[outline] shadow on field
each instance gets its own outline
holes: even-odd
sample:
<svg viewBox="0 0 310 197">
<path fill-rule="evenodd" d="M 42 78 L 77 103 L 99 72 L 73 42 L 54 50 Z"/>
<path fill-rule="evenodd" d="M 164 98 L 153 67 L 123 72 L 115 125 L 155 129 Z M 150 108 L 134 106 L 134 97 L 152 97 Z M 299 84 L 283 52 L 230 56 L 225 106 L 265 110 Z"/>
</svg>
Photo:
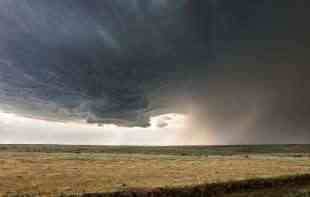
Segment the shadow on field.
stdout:
<svg viewBox="0 0 310 197">
<path fill-rule="evenodd" d="M 146 189 L 139 188 L 135 189 L 129 189 L 126 191 L 110 193 L 104 193 L 100 194 L 96 193 L 92 194 L 84 194 L 78 196 L 87 197 L 207 197 L 214 196 L 212 197 L 228 196 L 235 193 L 246 192 L 255 192 L 268 189 L 272 189 L 276 196 L 283 196 L 279 193 L 289 191 L 294 188 L 299 187 L 306 186 L 310 186 L 310 174 L 302 175 L 286 177 L 282 177 L 263 179 L 256 179 L 224 183 L 219 183 L 200 185 L 188 187 L 178 188 L 168 188 Z M 302 196 L 309 196 L 310 192 L 305 195 Z M 284 189 L 286 191 L 281 191 Z"/>
</svg>

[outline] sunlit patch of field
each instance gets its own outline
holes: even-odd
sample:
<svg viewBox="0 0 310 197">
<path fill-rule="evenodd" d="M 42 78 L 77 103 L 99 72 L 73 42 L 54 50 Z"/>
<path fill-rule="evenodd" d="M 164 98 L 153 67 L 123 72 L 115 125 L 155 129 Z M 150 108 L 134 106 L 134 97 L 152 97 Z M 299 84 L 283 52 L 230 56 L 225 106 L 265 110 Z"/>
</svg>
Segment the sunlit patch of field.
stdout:
<svg viewBox="0 0 310 197">
<path fill-rule="evenodd" d="M 218 183 L 259 178 L 264 178 L 291 175 L 306 174 L 310 174 L 310 157 L 306 154 L 300 154 L 296 155 L 288 154 L 273 155 L 263 154 L 256 154 L 225 156 L 216 155 L 210 156 L 203 155 L 199 156 L 138 154 L 85 153 L 46 153 L 0 152 L 0 196 L 17 193 L 20 194 L 37 194 L 49 196 L 56 196 L 63 193 L 68 194 L 96 193 L 120 191 L 132 188 L 181 187 L 209 183 Z"/>
</svg>

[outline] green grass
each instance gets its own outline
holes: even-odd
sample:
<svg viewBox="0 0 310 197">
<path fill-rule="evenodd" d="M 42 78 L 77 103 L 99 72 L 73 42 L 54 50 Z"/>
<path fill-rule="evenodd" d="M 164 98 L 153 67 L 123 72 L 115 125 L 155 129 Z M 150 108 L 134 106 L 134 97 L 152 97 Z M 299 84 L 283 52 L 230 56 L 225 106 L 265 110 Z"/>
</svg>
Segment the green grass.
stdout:
<svg viewBox="0 0 310 197">
<path fill-rule="evenodd" d="M 163 155 L 161 154 L 170 155 L 178 155 L 199 156 L 220 155 L 224 155 L 261 154 L 310 154 L 310 145 L 246 145 L 224 146 L 171 146 L 163 147 L 141 146 L 93 146 L 53 145 L 0 145 L 0 152 L 32 152 L 55 153 L 107 153 L 118 154 L 116 153 L 125 154 L 142 154 Z"/>
</svg>

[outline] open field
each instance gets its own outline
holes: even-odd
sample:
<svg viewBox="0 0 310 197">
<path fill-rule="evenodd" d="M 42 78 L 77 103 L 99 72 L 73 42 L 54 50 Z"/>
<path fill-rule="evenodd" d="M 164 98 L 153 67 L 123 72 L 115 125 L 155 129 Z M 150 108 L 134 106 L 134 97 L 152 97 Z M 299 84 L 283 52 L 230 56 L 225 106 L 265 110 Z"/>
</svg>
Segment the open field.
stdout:
<svg viewBox="0 0 310 197">
<path fill-rule="evenodd" d="M 131 190 L 135 188 L 146 189 L 150 191 L 159 188 L 175 188 L 179 193 L 197 187 L 197 185 L 224 184 L 247 180 L 254 180 L 262 178 L 268 180 L 273 177 L 283 177 L 310 174 L 310 146 L 291 145 L 271 146 L 241 146 L 219 147 L 100 147 L 78 146 L 45 146 L 33 145 L 29 146 L 19 145 L 0 145 L 0 196 L 13 196 L 17 194 L 28 194 L 42 196 L 54 196 L 76 194 L 114 192 Z M 250 187 L 244 183 L 240 190 L 235 190 L 231 193 L 225 194 L 225 196 L 237 197 L 248 196 L 275 196 L 280 194 L 294 196 L 309 196 L 310 186 L 310 176 L 305 176 L 302 180 L 295 184 L 293 179 L 284 184 L 280 183 L 275 189 L 277 179 L 271 183 L 271 187 L 262 188 Z M 242 188 L 251 189 L 244 192 Z M 270 182 L 265 185 L 270 186 Z M 290 187 L 284 185 L 288 183 Z"/>
<path fill-rule="evenodd" d="M 83 146 L 70 145 L 68 146 L 60 145 L 0 145 L 0 152 L 33 152 L 56 153 L 109 153 L 116 154 L 114 153 L 123 154 L 134 154 L 171 155 L 178 155 L 199 156 L 222 155 L 261 154 L 277 154 L 281 153 L 286 154 L 299 154 L 301 153 L 310 155 L 310 144 L 308 145 L 246 145 L 224 146 L 163 146 L 159 147 L 145 146 Z"/>
</svg>

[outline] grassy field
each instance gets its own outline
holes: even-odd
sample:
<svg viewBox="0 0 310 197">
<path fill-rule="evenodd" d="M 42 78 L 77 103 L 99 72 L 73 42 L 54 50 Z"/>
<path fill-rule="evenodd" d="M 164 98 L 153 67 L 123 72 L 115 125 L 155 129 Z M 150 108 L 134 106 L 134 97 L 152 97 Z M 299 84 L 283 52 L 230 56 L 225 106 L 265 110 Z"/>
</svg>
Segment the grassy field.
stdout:
<svg viewBox="0 0 310 197">
<path fill-rule="evenodd" d="M 228 155 L 260 154 L 277 154 L 281 153 L 288 154 L 299 154 L 301 153 L 306 154 L 310 154 L 310 145 L 295 145 L 247 145 L 225 146 L 164 146 L 160 147 L 144 146 L 74 146 L 52 145 L 0 145 L 0 152 L 33 152 L 56 153 L 103 153 L 134 154 L 171 155 L 178 155 L 185 156 L 183 155 L 193 156 Z"/>
<path fill-rule="evenodd" d="M 81 195 L 90 196 L 149 196 L 151 192 L 156 196 L 191 196 L 201 190 L 196 196 L 225 196 L 237 197 L 250 196 L 305 196 L 309 196 L 310 188 L 310 169 L 310 145 L 275 145 L 257 146 L 177 147 L 126 147 L 72 146 L 38 145 L 0 145 L 0 196 L 34 195 L 41 196 Z M 225 191 L 229 188 L 234 188 L 222 193 L 212 191 L 213 187 L 220 188 L 216 191 Z M 127 191 L 139 191 L 135 195 Z M 207 192 L 213 192 L 211 195 Z"/>
</svg>

